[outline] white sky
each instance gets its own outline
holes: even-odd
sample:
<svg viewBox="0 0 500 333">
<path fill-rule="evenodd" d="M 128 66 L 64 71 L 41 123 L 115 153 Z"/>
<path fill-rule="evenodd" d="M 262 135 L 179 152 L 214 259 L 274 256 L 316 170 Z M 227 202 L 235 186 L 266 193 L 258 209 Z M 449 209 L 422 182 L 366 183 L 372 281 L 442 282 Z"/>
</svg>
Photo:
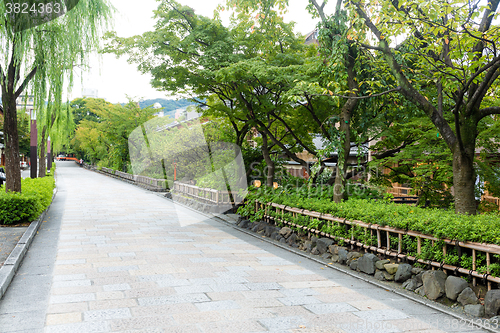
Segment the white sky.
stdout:
<svg viewBox="0 0 500 333">
<path fill-rule="evenodd" d="M 70 100 L 82 96 L 82 89 L 98 89 L 98 98 L 103 98 L 113 103 L 127 102 L 127 95 L 135 100 L 157 98 L 174 98 L 165 92 L 157 91 L 150 86 L 150 76 L 141 74 L 137 69 L 137 64 L 128 64 L 126 56 L 117 59 L 113 54 L 106 54 L 99 57 L 97 55 L 92 57 L 90 71 L 85 73 L 76 72 L 74 87 L 70 95 Z M 153 10 L 157 8 L 158 1 L 154 0 L 109 0 L 117 10 L 114 17 L 114 29 L 120 37 L 127 37 L 140 34 L 147 31 L 151 31 L 155 22 L 152 18 Z M 304 35 L 315 28 L 316 22 L 306 10 L 307 0 L 290 0 L 289 13 L 285 16 L 286 20 L 296 22 L 296 31 Z M 182 4 L 194 8 L 195 12 L 213 18 L 213 11 L 222 0 L 177 0 Z M 326 14 L 330 12 L 326 9 Z"/>
</svg>

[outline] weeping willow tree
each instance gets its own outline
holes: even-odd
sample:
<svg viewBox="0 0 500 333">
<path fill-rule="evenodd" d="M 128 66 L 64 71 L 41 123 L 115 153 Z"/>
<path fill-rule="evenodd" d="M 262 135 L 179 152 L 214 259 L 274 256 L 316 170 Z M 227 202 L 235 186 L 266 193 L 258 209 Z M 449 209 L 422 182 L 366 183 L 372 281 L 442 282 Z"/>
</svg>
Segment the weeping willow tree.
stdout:
<svg viewBox="0 0 500 333">
<path fill-rule="evenodd" d="M 8 1 L 0 1 L 0 46 L 3 51 L 0 55 L 0 81 L 4 119 L 4 132 L 7 182 L 6 180 L 6 191 L 21 192 L 21 181 L 16 111 L 16 99 L 28 89 L 35 97 L 35 109 L 46 108 L 45 102 L 50 95 L 51 100 L 47 107 L 52 106 L 46 111 L 57 113 L 61 104 L 63 87 L 66 83 L 71 87 L 73 79 L 73 68 L 84 66 L 88 60 L 88 54 L 99 46 L 99 41 L 110 19 L 111 7 L 106 0 L 55 0 L 50 2 L 54 11 L 57 3 L 61 11 L 57 15 L 49 16 L 43 12 L 31 12 L 27 14 L 14 16 Z M 38 5 L 39 1 L 27 1 Z"/>
<path fill-rule="evenodd" d="M 70 143 L 70 137 L 74 132 L 76 126 L 73 120 L 73 114 L 69 105 L 69 103 L 62 104 L 60 98 L 54 98 L 53 89 L 49 89 L 49 97 L 45 106 L 39 109 L 39 113 L 37 115 L 37 119 L 39 156 L 44 158 L 48 144 L 48 138 L 50 135 L 50 146 L 52 147 L 52 151 L 59 150 L 66 144 Z M 43 178 L 46 174 L 46 159 L 41 157 L 38 166 L 38 176 Z"/>
</svg>

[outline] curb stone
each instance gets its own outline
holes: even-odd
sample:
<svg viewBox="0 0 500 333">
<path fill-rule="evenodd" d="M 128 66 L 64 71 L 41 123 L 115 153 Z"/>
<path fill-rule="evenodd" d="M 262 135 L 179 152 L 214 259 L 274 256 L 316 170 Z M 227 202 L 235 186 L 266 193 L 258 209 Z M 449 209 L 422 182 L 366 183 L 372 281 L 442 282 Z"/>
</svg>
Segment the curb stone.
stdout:
<svg viewBox="0 0 500 333">
<path fill-rule="evenodd" d="M 54 189 L 51 204 L 41 214 L 37 220 L 31 222 L 29 226 L 22 236 L 13 250 L 5 261 L 2 267 L 0 267 L 0 300 L 6 292 L 13 278 L 21 264 L 28 249 L 38 230 L 44 219 L 47 212 L 50 208 L 57 192 L 57 183 Z"/>
</svg>

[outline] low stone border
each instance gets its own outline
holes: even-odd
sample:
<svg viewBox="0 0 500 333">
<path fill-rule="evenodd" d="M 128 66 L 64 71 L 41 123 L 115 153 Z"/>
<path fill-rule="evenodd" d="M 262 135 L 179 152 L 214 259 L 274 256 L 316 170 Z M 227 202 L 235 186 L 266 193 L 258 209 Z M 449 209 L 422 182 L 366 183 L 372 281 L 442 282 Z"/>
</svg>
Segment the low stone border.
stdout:
<svg viewBox="0 0 500 333">
<path fill-rule="evenodd" d="M 31 222 L 29 226 L 25 232 L 0 269 L 0 299 L 2 298 L 21 264 L 24 257 L 44 218 L 47 212 L 50 208 L 57 192 L 57 184 L 53 194 L 51 205 L 44 211 L 42 213 L 37 220 Z"/>
<path fill-rule="evenodd" d="M 499 332 L 500 316 L 495 316 L 490 313 L 498 313 L 500 306 L 500 289 L 490 291 L 485 300 L 488 305 L 487 310 L 490 314 L 489 319 L 479 318 L 484 316 L 485 305 L 479 303 L 477 298 L 471 288 L 463 284 L 464 280 L 454 276 L 449 276 L 439 270 L 426 270 L 403 263 L 393 263 L 386 259 L 381 259 L 370 253 L 362 254 L 356 251 L 351 251 L 344 247 L 333 244 L 332 239 L 311 237 L 313 239 L 305 241 L 288 227 L 281 228 L 262 221 L 253 223 L 240 217 L 237 221 L 231 222 L 224 218 L 221 218 L 243 232 L 266 240 L 292 252 L 311 259 L 382 288 L 388 289 L 397 294 L 408 298 L 457 318 L 462 321 L 492 332 Z M 465 317 L 457 312 L 458 309 L 434 301 L 439 297 L 448 294 L 465 303 L 464 312 L 469 318 Z M 382 281 L 394 281 L 396 278 L 404 283 L 398 287 L 388 285 Z M 423 280 L 426 280 L 427 291 L 437 297 L 431 300 L 425 293 Z M 338 264 L 347 265 L 346 269 L 337 267 Z M 425 273 L 426 278 L 422 279 Z"/>
</svg>

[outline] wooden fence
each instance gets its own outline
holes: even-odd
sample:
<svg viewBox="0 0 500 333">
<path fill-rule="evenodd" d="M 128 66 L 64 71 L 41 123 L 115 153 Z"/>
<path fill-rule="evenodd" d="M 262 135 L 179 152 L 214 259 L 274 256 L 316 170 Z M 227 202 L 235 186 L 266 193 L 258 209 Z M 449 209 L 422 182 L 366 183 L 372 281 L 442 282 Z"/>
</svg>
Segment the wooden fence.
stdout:
<svg viewBox="0 0 500 333">
<path fill-rule="evenodd" d="M 412 188 L 406 187 L 400 187 L 394 186 L 396 187 L 387 188 L 387 193 L 390 193 L 394 195 L 394 197 L 402 197 L 400 198 L 409 197 L 413 197 L 412 193 L 411 195 Z M 489 195 L 487 192 L 481 196 L 481 201 L 484 201 L 494 203 L 498 208 L 499 211 L 500 209 L 500 198 Z"/>
<path fill-rule="evenodd" d="M 206 202 L 218 205 L 229 205 L 242 203 L 243 199 L 239 194 L 227 191 L 223 191 L 207 188 L 203 188 L 188 184 L 178 182 L 174 182 L 173 191 L 174 192 L 192 197 L 200 201 Z M 168 185 L 167 180 L 161 179 L 157 179 L 145 176 L 138 175 L 134 175 L 108 168 L 102 167 L 100 171 L 120 178 L 158 190 L 166 190 Z M 95 169 L 93 166 L 85 165 L 86 168 Z"/>
<path fill-rule="evenodd" d="M 119 171 L 104 167 L 102 167 L 99 171 L 121 178 L 140 185 L 143 185 L 154 190 L 161 191 L 165 191 L 167 188 L 167 181 L 163 179 L 157 179 L 145 176 L 135 175 Z M 87 165 L 84 167 L 94 170 L 99 170 L 94 167 Z"/>
<path fill-rule="evenodd" d="M 387 189 L 387 193 L 390 193 L 394 195 L 394 197 L 399 197 L 410 196 L 414 196 L 411 194 L 412 188 L 406 187 L 392 187 Z"/>
<path fill-rule="evenodd" d="M 174 182 L 174 192 L 180 193 L 203 201 L 207 201 L 214 204 L 237 204 L 241 202 L 242 198 L 238 194 L 231 192 L 227 191 L 223 191 L 207 188 L 203 188 L 188 184 L 178 182 Z"/>
<path fill-rule="evenodd" d="M 490 265 L 492 262 L 492 255 L 496 254 L 500 254 L 500 246 L 492 244 L 488 244 L 471 242 L 462 242 L 449 239 L 441 239 L 410 230 L 404 230 L 392 227 L 365 223 L 361 221 L 338 218 L 331 215 L 287 206 L 274 203 L 264 203 L 256 202 L 255 210 L 264 210 L 264 217 L 269 221 L 279 222 L 302 229 L 306 232 L 333 239 L 339 241 L 343 241 L 347 244 L 368 250 L 397 258 L 399 260 L 407 260 L 424 264 L 433 268 L 440 268 L 444 270 L 473 277 L 473 285 L 475 286 L 477 282 L 477 278 L 487 281 L 488 286 L 488 290 L 491 290 L 491 282 L 500 283 L 500 278 L 491 276 L 490 273 Z M 403 252 L 403 237 L 411 237 L 417 245 L 417 253 L 422 254 L 422 240 L 430 240 L 433 244 L 440 241 L 444 242 L 442 250 L 445 256 L 449 247 L 453 247 L 458 248 L 459 253 L 464 253 L 467 251 L 461 249 L 466 249 L 471 253 L 472 259 L 472 270 L 434 261 L 421 259 Z M 317 219 L 327 224 L 337 223 L 339 225 L 343 225 L 349 230 L 351 234 L 350 238 L 340 237 L 340 236 L 328 234 L 319 230 L 296 224 L 285 220 L 282 215 L 286 213 L 290 213 L 295 217 L 300 215 L 306 216 L 312 219 Z M 372 235 L 376 235 L 377 245 L 366 244 L 355 238 L 353 225 L 363 228 Z M 478 262 L 478 253 L 485 253 L 487 269 L 486 274 L 481 274 L 476 271 Z M 272 210 L 283 218 L 275 218 L 268 213 Z M 397 243 L 390 240 L 391 238 L 398 239 Z"/>
<path fill-rule="evenodd" d="M 482 200 L 493 203 L 497 206 L 500 211 L 500 198 L 495 197 L 488 195 L 483 195 L 481 199 Z"/>
</svg>

